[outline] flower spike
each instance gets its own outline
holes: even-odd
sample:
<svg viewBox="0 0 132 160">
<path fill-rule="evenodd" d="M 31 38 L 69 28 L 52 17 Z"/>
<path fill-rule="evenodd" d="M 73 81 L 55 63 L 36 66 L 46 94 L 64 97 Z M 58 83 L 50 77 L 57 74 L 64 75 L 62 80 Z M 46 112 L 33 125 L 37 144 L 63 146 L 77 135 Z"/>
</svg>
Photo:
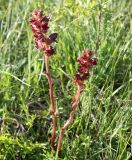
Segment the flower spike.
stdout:
<svg viewBox="0 0 132 160">
<path fill-rule="evenodd" d="M 43 11 L 41 9 L 37 9 L 39 10 L 34 11 L 32 15 L 32 17 L 29 22 L 31 26 L 33 34 L 34 34 L 35 42 L 35 47 L 38 49 L 43 51 L 48 57 L 53 55 L 54 53 L 55 55 L 55 52 L 52 46 L 51 45 L 52 43 L 56 41 L 57 37 L 57 33 L 53 33 L 48 37 L 47 38 L 46 34 L 49 28 L 48 24 L 50 19 L 49 17 L 45 16 L 43 16 Z"/>
<path fill-rule="evenodd" d="M 78 73 L 76 75 L 74 79 L 74 82 L 78 84 L 79 85 L 83 85 L 84 81 L 85 80 L 86 80 L 89 74 L 89 70 L 95 65 L 97 64 L 97 62 L 96 58 L 92 58 L 91 56 L 93 55 L 93 52 L 88 50 L 84 50 L 82 53 L 82 56 L 77 59 L 77 61 L 79 65 L 78 69 Z"/>
</svg>

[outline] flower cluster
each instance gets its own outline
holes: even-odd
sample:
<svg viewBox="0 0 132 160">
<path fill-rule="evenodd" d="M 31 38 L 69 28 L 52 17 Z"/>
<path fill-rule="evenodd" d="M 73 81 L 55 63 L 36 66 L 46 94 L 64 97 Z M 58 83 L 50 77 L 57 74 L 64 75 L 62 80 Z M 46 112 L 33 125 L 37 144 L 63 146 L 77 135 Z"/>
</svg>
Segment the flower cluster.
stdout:
<svg viewBox="0 0 132 160">
<path fill-rule="evenodd" d="M 92 56 L 93 52 L 88 50 L 84 50 L 82 53 L 82 56 L 77 59 L 78 64 L 79 62 L 78 72 L 75 77 L 74 80 L 74 82 L 78 84 L 79 85 L 83 85 L 84 81 L 85 80 L 87 79 L 89 72 L 90 68 L 91 68 L 95 65 L 97 64 L 96 58 L 92 58 Z"/>
<path fill-rule="evenodd" d="M 35 47 L 40 50 L 44 51 L 47 56 L 50 56 L 54 54 L 55 52 L 52 46 L 51 45 L 52 43 L 56 41 L 57 35 L 57 33 L 53 33 L 48 37 L 47 38 L 46 34 L 49 28 L 48 25 L 49 21 L 49 17 L 45 16 L 43 16 L 43 11 L 41 9 L 37 9 L 39 10 L 34 11 L 32 15 L 32 17 L 29 22 L 30 22 L 30 23 L 35 40 Z"/>
</svg>

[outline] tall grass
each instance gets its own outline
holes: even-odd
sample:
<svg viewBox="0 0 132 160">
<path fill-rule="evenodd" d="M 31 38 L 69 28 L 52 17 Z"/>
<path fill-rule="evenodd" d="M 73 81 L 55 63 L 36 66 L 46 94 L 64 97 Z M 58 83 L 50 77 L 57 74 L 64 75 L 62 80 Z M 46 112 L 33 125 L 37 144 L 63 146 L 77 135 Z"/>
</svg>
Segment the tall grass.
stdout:
<svg viewBox="0 0 132 160">
<path fill-rule="evenodd" d="M 85 90 L 81 97 L 74 121 L 65 136 L 63 143 L 63 149 L 59 159 L 70 160 L 129 160 L 131 156 L 131 140 L 132 136 L 131 131 L 131 126 L 132 120 L 131 116 L 132 94 L 132 65 L 131 42 L 131 1 L 119 0 L 65 0 L 40 0 L 36 1 L 32 0 L 1 0 L 0 3 L 0 160 L 51 160 L 55 159 L 55 153 L 51 151 L 48 141 L 51 129 L 50 127 L 51 117 L 48 109 L 49 103 L 48 86 L 46 78 L 42 76 L 44 66 L 41 53 L 34 48 L 33 40 L 28 21 L 32 11 L 37 8 L 42 8 L 46 14 L 51 17 L 54 25 L 51 26 L 51 32 L 57 31 L 59 35 L 56 54 L 50 61 L 54 84 L 56 101 L 60 114 L 60 118 L 57 131 L 63 125 L 69 114 L 72 100 L 76 89 L 73 84 L 72 79 L 76 70 L 76 59 L 83 49 L 86 48 L 96 51 L 96 56 L 98 59 L 98 64 L 87 81 Z"/>
</svg>

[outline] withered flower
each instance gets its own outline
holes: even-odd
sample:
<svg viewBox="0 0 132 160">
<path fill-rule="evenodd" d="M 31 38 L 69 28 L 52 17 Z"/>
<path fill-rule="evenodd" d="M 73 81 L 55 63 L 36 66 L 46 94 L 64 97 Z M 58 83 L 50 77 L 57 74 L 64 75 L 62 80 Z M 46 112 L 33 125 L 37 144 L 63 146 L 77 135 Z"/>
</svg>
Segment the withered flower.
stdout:
<svg viewBox="0 0 132 160">
<path fill-rule="evenodd" d="M 39 10 L 34 11 L 32 15 L 32 17 L 29 22 L 30 22 L 30 23 L 35 40 L 35 47 L 40 50 L 41 50 L 48 56 L 50 56 L 54 54 L 55 52 L 52 46 L 51 45 L 52 43 L 56 41 L 57 37 L 57 33 L 53 33 L 48 37 L 46 36 L 47 30 L 48 32 L 49 26 L 48 27 L 49 20 L 50 18 L 46 16 L 43 16 L 43 11 L 41 9 L 37 9 Z"/>
</svg>

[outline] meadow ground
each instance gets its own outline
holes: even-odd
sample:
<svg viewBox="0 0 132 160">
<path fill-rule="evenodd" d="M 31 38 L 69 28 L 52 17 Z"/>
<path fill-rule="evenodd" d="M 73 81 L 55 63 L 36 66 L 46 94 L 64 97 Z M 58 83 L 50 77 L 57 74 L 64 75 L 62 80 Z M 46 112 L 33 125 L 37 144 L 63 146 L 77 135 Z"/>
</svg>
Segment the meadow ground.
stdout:
<svg viewBox="0 0 132 160">
<path fill-rule="evenodd" d="M 49 104 L 48 85 L 46 77 L 42 75 L 44 67 L 42 53 L 35 49 L 31 30 L 28 22 L 33 10 L 38 8 L 42 8 L 45 14 L 50 16 L 52 21 L 50 23 L 50 32 L 58 32 L 58 42 L 56 45 L 56 54 L 50 60 L 50 66 L 54 83 L 54 91 L 56 99 L 56 104 L 60 113 L 58 120 L 58 124 L 57 133 L 69 114 L 72 100 L 76 91 L 76 87 L 72 80 L 77 69 L 76 60 L 82 50 L 86 48 L 95 51 L 95 56 L 98 60 L 98 64 L 91 72 L 89 78 L 85 83 L 85 89 L 81 96 L 78 109 L 77 107 L 74 121 L 64 136 L 62 152 L 58 159 L 71 160 L 129 160 L 132 152 L 131 140 L 132 116 L 131 118 L 132 108 L 132 54 L 130 50 L 131 44 L 131 32 L 132 26 L 131 19 L 132 13 L 130 8 L 132 4 L 130 0 L 0 0 L 0 160 L 54 160 L 56 156 L 55 152 L 51 151 L 49 143 L 49 137 L 51 133 L 51 116 L 49 112 Z"/>
</svg>

